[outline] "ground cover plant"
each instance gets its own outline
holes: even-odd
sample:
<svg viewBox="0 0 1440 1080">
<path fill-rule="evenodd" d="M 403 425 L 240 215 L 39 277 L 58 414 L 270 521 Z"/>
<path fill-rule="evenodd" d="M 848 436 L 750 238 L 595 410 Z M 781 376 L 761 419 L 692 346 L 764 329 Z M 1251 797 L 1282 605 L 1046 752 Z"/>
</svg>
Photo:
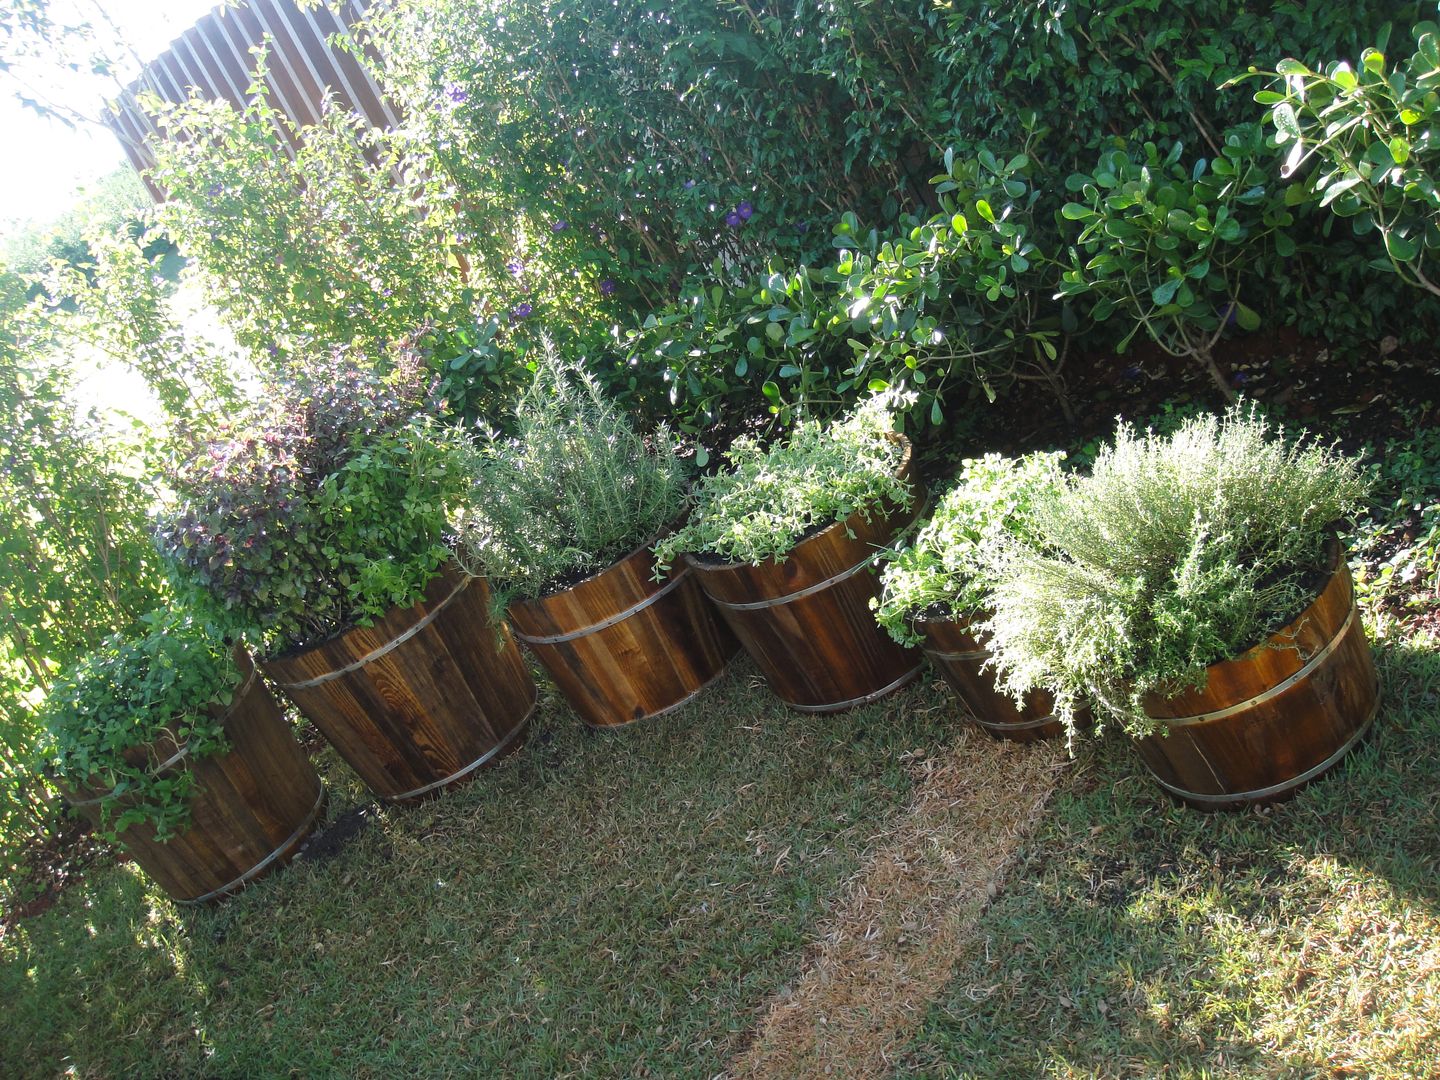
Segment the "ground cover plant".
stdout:
<svg viewBox="0 0 1440 1080">
<path fill-rule="evenodd" d="M 473 572 L 487 576 L 496 615 L 501 618 L 510 604 L 561 589 L 614 563 L 629 552 L 652 541 L 680 519 L 686 504 L 689 469 L 668 429 L 644 437 L 583 369 L 560 360 L 553 350 L 542 360 L 531 388 L 516 406 L 513 435 L 487 431 L 468 461 L 468 490 L 457 498 L 453 519 L 458 559 Z"/>
<path fill-rule="evenodd" d="M 14 1013 L 0 1036 L 0 1056 L 21 1076 L 74 1067 L 80 1074 L 341 1071 L 365 1078 L 405 1070 L 554 1076 L 605 1073 L 708 1076 L 744 1040 L 757 1010 L 792 976 L 796 960 L 884 821 L 903 808 L 917 780 L 908 763 L 917 749 L 947 746 L 952 721 L 936 690 L 907 689 L 902 710 L 876 705 L 838 717 L 800 716 L 783 708 L 743 660 L 713 690 L 682 709 L 648 723 L 642 739 L 598 735 L 582 728 L 553 694 L 546 694 L 525 748 L 497 768 L 419 808 L 378 808 L 328 749 L 318 762 L 330 793 L 329 833 L 295 864 L 220 907 L 179 909 L 127 864 L 101 869 L 44 915 L 9 928 L 0 940 L 0 992 Z"/>
<path fill-rule="evenodd" d="M 229 749 L 222 724 L 209 707 L 226 705 L 242 677 L 230 646 L 211 630 L 182 615 L 158 612 L 147 617 L 143 634 L 113 637 L 54 682 L 37 712 L 47 731 L 40 749 L 55 777 L 81 796 L 103 798 L 99 808 L 107 837 L 114 840 L 129 824 L 148 823 L 162 842 L 188 825 L 189 800 L 195 788 L 190 762 Z M 156 773 L 155 769 L 181 746 L 189 751 L 179 767 Z"/>
<path fill-rule="evenodd" d="M 1063 452 L 1031 454 L 1017 460 L 994 454 L 964 461 L 954 484 L 939 499 L 931 516 L 910 542 L 903 542 L 882 554 L 882 594 L 876 608 L 877 620 L 901 644 L 919 645 L 924 640 L 913 624 L 917 617 L 965 620 L 988 614 L 989 595 L 994 585 L 995 547 L 1007 536 L 1029 541 L 1030 515 L 1037 493 L 1061 483 Z"/>
<path fill-rule="evenodd" d="M 752 437 L 741 437 L 730 447 L 722 470 L 704 477 L 696 484 L 690 517 L 681 528 L 655 545 L 657 565 L 662 570 L 676 563 L 682 553 L 690 553 L 727 562 L 760 563 L 768 559 L 781 560 L 804 535 L 859 513 L 867 520 L 910 504 L 914 497 L 909 483 L 896 475 L 905 451 L 903 442 L 895 437 L 889 400 L 878 395 L 841 422 L 801 421 L 781 440 L 767 449 Z"/>
<path fill-rule="evenodd" d="M 1222 417 L 1205 416 L 1185 421 L 1172 435 L 1140 434 L 1122 423 L 1113 444 L 1102 448 L 1090 472 L 1035 499 L 1032 543 L 1010 543 L 993 592 L 995 616 L 987 623 L 1002 685 L 1018 694 L 1042 687 L 1056 695 L 1057 713 L 1073 729 L 1075 713 L 1088 700 L 1132 733 L 1145 734 L 1153 727 L 1144 707 L 1145 697 L 1203 684 L 1207 665 L 1238 656 L 1301 613 L 1323 583 L 1331 525 L 1357 512 L 1368 486 L 1359 464 L 1323 442 L 1287 441 L 1252 409 L 1233 408 Z"/>
</svg>

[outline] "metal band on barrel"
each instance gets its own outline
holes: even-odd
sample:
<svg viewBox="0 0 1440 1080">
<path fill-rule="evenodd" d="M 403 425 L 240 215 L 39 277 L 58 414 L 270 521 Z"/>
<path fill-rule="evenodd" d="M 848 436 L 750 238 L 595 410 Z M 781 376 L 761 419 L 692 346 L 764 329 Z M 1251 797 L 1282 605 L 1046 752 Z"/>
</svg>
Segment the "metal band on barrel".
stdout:
<svg viewBox="0 0 1440 1080">
<path fill-rule="evenodd" d="M 878 699 L 902 687 L 914 679 L 919 673 L 923 665 L 917 664 L 916 666 L 888 685 L 868 694 L 841 702 L 817 705 L 809 705 L 786 701 L 785 704 L 794 709 L 804 712 L 822 712 L 833 711 L 862 705 Z"/>
<path fill-rule="evenodd" d="M 229 705 L 219 720 L 222 725 L 227 722 L 243 697 L 251 688 L 257 677 L 257 669 L 252 666 L 248 677 L 244 683 L 234 694 Z M 190 752 L 188 743 L 179 747 L 175 753 L 149 770 L 150 775 L 158 775 L 183 760 Z M 113 788 L 103 795 L 95 798 L 70 802 L 76 808 L 99 804 L 111 798 L 113 794 Z"/>
<path fill-rule="evenodd" d="M 664 587 L 623 611 L 584 628 L 557 635 L 545 636 L 529 636 L 516 629 L 515 636 L 519 641 L 532 645 L 545 645 L 558 644 L 578 639 L 593 634 L 622 622 L 657 602 L 680 585 L 689 572 L 689 567 L 685 567 L 670 581 Z"/>
<path fill-rule="evenodd" d="M 975 718 L 976 722 L 987 729 L 999 732 L 1030 730 L 1058 722 L 1058 717 L 1054 714 L 1049 714 L 1038 718 L 1014 723 L 1004 723 L 985 720 L 977 716 Z"/>
<path fill-rule="evenodd" d="M 1152 772 L 1152 778 L 1164 789 L 1184 799 L 1204 804 L 1222 805 L 1234 802 L 1252 801 L 1282 794 L 1317 777 L 1339 762 L 1368 731 L 1378 713 L 1379 699 L 1378 693 L 1376 702 L 1365 722 L 1334 752 L 1318 764 L 1291 779 L 1256 790 L 1229 794 L 1197 793 L 1189 791 L 1167 782 Z"/>
<path fill-rule="evenodd" d="M 538 691 L 525 715 L 495 746 L 461 769 L 441 779 L 404 793 L 383 796 L 387 801 L 396 802 L 417 798 L 459 780 L 480 767 L 493 758 L 508 746 L 527 726 L 538 704 Z"/>
<path fill-rule="evenodd" d="M 359 669 L 390 652 L 414 636 L 436 619 L 449 603 L 470 584 L 471 578 L 466 576 L 436 607 L 427 612 L 425 616 L 395 638 L 360 658 L 340 668 L 297 683 L 276 682 L 280 688 L 290 691 L 308 689 L 336 679 Z"/>
<path fill-rule="evenodd" d="M 1159 724 L 1178 727 L 1198 724 L 1231 716 L 1258 706 L 1284 692 L 1306 677 L 1322 662 L 1334 652 L 1353 625 L 1356 615 L 1356 609 L 1353 604 L 1346 619 L 1327 644 L 1313 655 L 1302 667 L 1280 682 L 1260 693 L 1239 703 L 1217 710 L 1191 716 L 1174 718 L 1162 717 L 1152 718 Z"/>
<path fill-rule="evenodd" d="M 282 856 L 308 831 L 318 814 L 325 798 L 325 789 L 321 784 L 315 803 L 303 821 L 289 837 L 268 855 L 238 877 L 221 887 L 194 898 L 177 902 L 184 905 L 194 905 L 201 904 L 225 895 L 237 889 L 261 873 Z"/>
</svg>

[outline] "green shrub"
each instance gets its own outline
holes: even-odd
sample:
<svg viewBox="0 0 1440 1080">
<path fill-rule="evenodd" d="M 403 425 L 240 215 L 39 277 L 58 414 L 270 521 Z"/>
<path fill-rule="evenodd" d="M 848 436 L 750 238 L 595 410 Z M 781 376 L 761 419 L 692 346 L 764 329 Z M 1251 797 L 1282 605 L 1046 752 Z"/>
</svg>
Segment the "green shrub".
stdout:
<svg viewBox="0 0 1440 1080">
<path fill-rule="evenodd" d="M 322 640 L 354 625 L 367 625 L 389 608 L 415 602 L 446 560 L 447 506 L 463 487 L 463 460 L 468 442 L 457 428 L 438 422 L 441 407 L 419 354 L 401 350 L 389 375 L 380 375 L 351 353 L 335 352 L 326 365 L 312 364 L 310 372 L 272 381 L 265 400 L 213 438 L 196 438 L 179 450 L 167 480 L 176 496 L 156 522 L 156 540 L 197 609 L 206 611 L 216 623 L 245 636 L 269 655 Z"/>
<path fill-rule="evenodd" d="M 1113 446 L 1102 448 L 1090 476 L 1073 478 L 1034 501 L 1032 542 L 1008 544 L 997 570 L 993 618 L 987 625 L 1004 687 L 1017 695 L 1039 686 L 1056 693 L 1060 714 L 1071 724 L 1078 706 L 1087 700 L 1135 734 L 1152 730 L 1142 705 L 1146 696 L 1204 684 L 1206 666 L 1240 654 L 1301 613 L 1323 583 L 1328 526 L 1359 508 L 1368 484 L 1358 465 L 1331 447 L 1308 441 L 1287 442 L 1252 410 L 1234 408 L 1222 417 L 1188 419 L 1169 437 L 1141 436 L 1122 423 Z"/>
<path fill-rule="evenodd" d="M 106 836 L 111 839 L 133 823 L 149 823 L 162 841 L 188 825 L 188 803 L 195 789 L 189 762 L 229 749 L 222 724 L 206 707 L 226 705 L 242 676 L 230 648 L 214 632 L 187 617 L 155 613 L 142 634 L 111 637 L 57 681 L 39 709 L 46 731 L 41 751 L 57 779 L 72 787 L 110 788 L 100 805 Z M 189 753 L 180 764 L 158 773 L 153 770 L 177 745 L 188 747 Z"/>
<path fill-rule="evenodd" d="M 517 405 L 514 435 L 508 438 L 489 431 L 471 459 L 468 492 L 460 498 L 455 517 L 459 558 L 488 577 L 497 618 L 515 601 L 534 599 L 611 565 L 634 548 L 654 540 L 684 512 L 688 471 L 669 432 L 663 428 L 647 440 L 580 366 L 562 362 L 551 352 L 540 366 L 533 384 Z"/>
<path fill-rule="evenodd" d="M 1356 236 L 1378 235 L 1384 255 L 1376 264 L 1397 274 L 1404 282 L 1440 296 L 1436 271 L 1427 265 L 1440 245 L 1440 192 L 1437 188 L 1440 153 L 1440 28 L 1432 21 L 1414 26 L 1417 49 L 1410 57 L 1391 65 L 1383 54 L 1384 42 L 1361 53 L 1358 68 L 1344 61 L 1333 61 L 1320 72 L 1295 59 L 1283 59 L 1269 75 L 1277 77 L 1280 90 L 1261 90 L 1255 100 L 1270 107 L 1268 117 L 1275 130 L 1275 145 L 1286 155 L 1282 175 L 1293 175 L 1314 158 L 1322 162 L 1294 190 L 1349 222 Z"/>
<path fill-rule="evenodd" d="M 878 622 L 901 644 L 921 644 L 922 638 L 912 625 L 916 616 L 925 615 L 963 620 L 987 612 L 993 584 L 992 550 L 1004 535 L 1026 541 L 1030 539 L 1032 505 L 1038 496 L 1061 483 L 1060 463 L 1064 453 L 1035 453 L 1016 460 L 992 453 L 982 458 L 965 460 L 956 482 L 939 501 L 930 520 L 920 529 L 912 542 L 886 550 L 881 577 L 884 591 L 876 607 Z"/>
<path fill-rule="evenodd" d="M 1177 141 L 1163 157 L 1154 143 L 1146 144 L 1143 160 L 1119 149 L 1103 153 L 1093 174 L 1072 174 L 1065 186 L 1080 198 L 1063 206 L 1062 217 L 1082 223 L 1077 248 L 1071 247 L 1071 267 L 1062 276 L 1061 295 L 1090 301 L 1089 316 L 1101 323 L 1117 313 L 1130 328 L 1119 343 L 1121 352 L 1141 330 L 1168 353 L 1200 363 L 1222 394 L 1233 401 L 1236 395 L 1217 365 L 1212 351 L 1228 328 L 1257 329 L 1261 316 L 1240 297 L 1264 292 L 1265 282 L 1255 280 L 1255 267 L 1271 244 L 1282 257 L 1295 254 L 1295 242 L 1281 230 L 1293 220 L 1283 195 L 1267 187 L 1260 133 L 1254 125 L 1227 133 L 1221 153 L 1209 162 L 1202 158 L 1188 169 L 1181 164 L 1182 145 Z"/>
<path fill-rule="evenodd" d="M 683 553 L 712 556 L 730 562 L 758 564 L 768 559 L 782 560 L 805 534 L 859 513 L 867 520 L 913 502 L 911 486 L 895 475 L 903 456 L 903 443 L 893 436 L 892 398 L 878 395 L 840 422 L 801 421 L 780 442 L 765 450 L 753 437 L 738 438 L 726 454 L 726 469 L 700 479 L 693 496 L 694 507 L 686 525 L 656 546 L 657 565 L 667 569 Z"/>
</svg>

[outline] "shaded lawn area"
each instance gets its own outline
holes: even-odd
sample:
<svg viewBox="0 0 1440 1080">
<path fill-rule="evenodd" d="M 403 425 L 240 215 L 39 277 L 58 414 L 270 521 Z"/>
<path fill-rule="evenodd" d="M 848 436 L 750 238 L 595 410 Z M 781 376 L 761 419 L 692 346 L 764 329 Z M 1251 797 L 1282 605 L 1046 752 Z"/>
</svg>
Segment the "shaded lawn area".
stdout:
<svg viewBox="0 0 1440 1080">
<path fill-rule="evenodd" d="M 938 749 L 952 741 L 958 719 L 942 689 L 927 683 L 850 714 L 817 718 L 788 711 L 765 690 L 749 661 L 740 661 L 691 706 L 630 731 L 593 734 L 550 695 L 539 712 L 527 746 L 476 782 L 417 809 L 368 809 L 358 831 L 330 855 L 308 856 L 217 909 L 177 909 L 128 866 L 98 869 L 45 914 L 24 921 L 0 943 L 0 998 L 7 1006 L 0 1047 L 6 1075 L 287 1075 L 712 1075 L 748 1034 L 767 998 L 794 977 L 815 929 L 890 816 L 904 808 L 913 789 L 909 751 Z M 320 763 L 332 792 L 328 820 L 354 825 L 367 796 L 327 750 Z"/>
<path fill-rule="evenodd" d="M 1006 890 L 983 916 L 946 992 L 932 1006 L 895 1074 L 956 1077 L 1440 1077 L 1440 641 L 1393 636 L 1378 653 L 1384 699 L 1376 733 L 1339 771 L 1271 811 L 1209 816 L 1174 807 L 1148 782 L 1121 739 L 1083 749 L 1075 775 L 1053 798 L 1045 819 L 1026 844 Z"/>
</svg>

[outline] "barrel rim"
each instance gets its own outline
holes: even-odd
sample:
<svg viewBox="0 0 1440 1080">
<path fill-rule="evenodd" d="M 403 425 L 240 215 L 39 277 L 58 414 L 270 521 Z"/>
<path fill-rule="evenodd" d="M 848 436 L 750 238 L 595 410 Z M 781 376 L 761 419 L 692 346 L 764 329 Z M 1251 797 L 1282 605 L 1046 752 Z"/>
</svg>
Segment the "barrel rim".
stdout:
<svg viewBox="0 0 1440 1080">
<path fill-rule="evenodd" d="M 895 470 L 896 477 L 911 479 L 912 489 L 910 504 L 898 505 L 886 511 L 883 516 L 887 517 L 894 513 L 906 511 L 924 499 L 918 480 L 913 475 L 913 446 L 908 437 L 895 433 L 886 433 L 889 439 L 900 442 L 903 448 L 902 457 Z M 692 552 L 685 552 L 682 557 L 690 567 L 702 573 L 719 573 L 744 568 L 775 569 L 783 561 L 777 557 L 769 557 L 758 563 L 742 561 L 712 561 Z M 866 520 L 863 516 L 864 510 L 857 509 L 843 519 L 830 523 L 818 531 L 802 537 L 784 554 L 786 560 L 796 557 L 807 545 L 816 544 L 839 529 L 847 528 L 854 519 Z M 875 511 L 883 510 L 887 505 L 887 500 L 881 500 L 873 506 L 863 509 Z"/>
<path fill-rule="evenodd" d="M 1256 663 L 1260 657 L 1275 649 L 1294 648 L 1286 639 L 1292 640 L 1332 589 L 1342 588 L 1350 595 L 1350 602 L 1342 609 L 1345 613 L 1321 646 L 1314 654 L 1301 660 L 1295 670 L 1275 679 L 1245 699 L 1216 706 L 1203 712 L 1178 715 L 1155 715 L 1152 709 L 1180 695 L 1150 695 L 1145 702 L 1146 717 L 1159 726 L 1182 726 L 1233 715 L 1254 702 L 1274 696 L 1278 688 L 1291 685 L 1332 652 L 1355 620 L 1355 599 L 1349 571 L 1338 537 L 1332 533 L 1325 544 L 1329 573 L 1324 583 L 1296 617 L 1266 636 L 1264 640 L 1234 656 L 1221 659 L 1207 666 L 1205 682 L 1198 693 L 1206 693 L 1215 672 L 1235 666 L 1241 667 Z"/>
<path fill-rule="evenodd" d="M 224 728 L 259 678 L 258 667 L 252 663 L 248 676 L 233 692 L 218 720 Z M 188 742 L 177 745 L 177 749 L 164 760 L 150 767 L 148 771 L 151 776 L 158 776 L 177 765 L 190 755 L 190 747 Z M 70 798 L 69 786 L 65 785 L 61 789 L 70 805 L 75 808 L 102 804 L 116 797 L 113 784 L 101 795 L 83 799 Z M 206 707 L 213 705 L 213 700 Z M 234 752 L 228 750 L 220 753 Z"/>
</svg>

